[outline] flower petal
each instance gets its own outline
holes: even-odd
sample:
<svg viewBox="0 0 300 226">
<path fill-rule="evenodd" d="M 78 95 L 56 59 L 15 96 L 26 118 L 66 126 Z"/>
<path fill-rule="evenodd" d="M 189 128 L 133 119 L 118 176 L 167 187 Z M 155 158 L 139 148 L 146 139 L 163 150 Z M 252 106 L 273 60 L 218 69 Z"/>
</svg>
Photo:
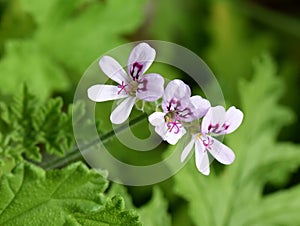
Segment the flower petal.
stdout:
<svg viewBox="0 0 300 226">
<path fill-rule="evenodd" d="M 209 137 L 211 138 L 213 142 L 209 149 L 209 151 L 214 158 L 221 163 L 226 165 L 230 164 L 234 161 L 235 157 L 235 155 L 233 151 L 228 147 L 216 139 Z"/>
<path fill-rule="evenodd" d="M 179 129 L 178 133 L 170 132 L 168 126 L 167 128 L 167 124 L 165 124 L 166 126 L 164 127 L 168 130 L 167 131 L 165 135 L 164 140 L 165 140 L 170 144 L 175 145 L 178 141 L 186 132 L 186 131 L 183 127 Z"/>
<path fill-rule="evenodd" d="M 209 175 L 210 171 L 210 167 L 209 166 L 210 164 L 208 155 L 205 149 L 205 147 L 201 141 L 202 140 L 197 139 L 195 143 L 195 158 L 196 164 L 198 171 L 205 175 Z"/>
<path fill-rule="evenodd" d="M 155 101 L 162 97 L 164 93 L 164 80 L 162 76 L 161 75 L 152 73 L 153 74 L 148 74 L 144 76 L 143 77 L 143 78 L 139 80 L 139 83 L 138 88 L 136 93 L 136 97 L 139 99 L 147 101 Z"/>
<path fill-rule="evenodd" d="M 180 117 L 182 121 L 189 122 L 199 119 L 205 115 L 208 111 L 211 106 L 209 101 L 205 99 L 200 96 L 192 96 L 189 100 L 189 105 L 182 111 L 178 112 L 178 114 Z"/>
<path fill-rule="evenodd" d="M 128 97 L 115 108 L 112 113 L 110 117 L 111 122 L 115 124 L 120 124 L 126 121 L 128 118 L 130 114 L 136 99 L 136 97 Z"/>
<path fill-rule="evenodd" d="M 190 99 L 190 101 L 193 107 L 194 107 L 193 111 L 195 116 L 197 120 L 198 119 L 202 117 L 207 113 L 211 106 L 210 102 L 206 99 L 205 99 L 198 95 L 194 96 L 193 95 Z"/>
<path fill-rule="evenodd" d="M 243 112 L 238 109 L 237 110 L 234 106 L 232 107 L 231 107 L 227 110 L 226 115 L 225 124 L 229 126 L 228 127 L 226 130 L 226 134 L 230 133 L 234 131 L 239 127 L 242 122 L 243 118 Z"/>
<path fill-rule="evenodd" d="M 132 80 L 130 78 L 120 64 L 113 58 L 109 56 L 104 56 L 100 59 L 99 64 L 99 65 L 103 72 L 110 78 L 120 84 L 121 84 L 123 80 L 124 82 L 128 83 Z"/>
<path fill-rule="evenodd" d="M 155 128 L 155 132 L 159 135 L 160 135 L 163 140 L 165 140 L 165 136 L 167 132 L 167 129 L 165 125 L 165 121 L 164 116 L 165 118 L 165 113 L 161 112 L 153 112 L 148 118 L 149 121 L 151 125 L 153 125 Z"/>
<path fill-rule="evenodd" d="M 163 96 L 162 107 L 165 112 L 173 111 L 174 109 L 179 110 L 183 110 L 189 105 L 189 101 L 191 93 L 191 91 L 188 85 L 186 85 L 183 81 L 176 79 L 168 83 Z"/>
<path fill-rule="evenodd" d="M 192 137 L 190 141 L 186 147 L 184 149 L 181 155 L 181 162 L 183 162 L 191 151 L 194 146 L 195 142 L 195 137 Z"/>
<path fill-rule="evenodd" d="M 222 106 L 214 106 L 216 107 L 211 107 L 207 113 L 204 117 L 202 121 L 201 128 L 202 133 L 206 134 L 210 133 L 218 135 L 223 133 L 225 129 L 223 126 L 224 126 L 225 119 L 226 113 L 225 108 Z"/>
<path fill-rule="evenodd" d="M 90 87 L 88 90 L 88 98 L 96 102 L 102 102 L 106 101 L 119 99 L 124 98 L 129 96 L 126 94 L 118 94 L 118 88 L 117 86 L 109 85 L 104 85 L 98 84 L 100 85 L 95 85 Z"/>
<path fill-rule="evenodd" d="M 154 126 L 159 126 L 163 124 L 164 126 L 165 122 L 165 118 L 164 120 L 165 113 L 161 112 L 155 112 L 151 114 L 148 118 L 148 119 L 151 125 L 152 124 Z"/>
<path fill-rule="evenodd" d="M 127 68 L 128 74 L 130 74 L 134 80 L 138 80 L 141 75 L 143 75 L 145 71 L 149 68 L 154 60 L 156 55 L 156 51 L 151 46 L 146 43 L 140 43 L 132 50 L 128 59 Z"/>
</svg>

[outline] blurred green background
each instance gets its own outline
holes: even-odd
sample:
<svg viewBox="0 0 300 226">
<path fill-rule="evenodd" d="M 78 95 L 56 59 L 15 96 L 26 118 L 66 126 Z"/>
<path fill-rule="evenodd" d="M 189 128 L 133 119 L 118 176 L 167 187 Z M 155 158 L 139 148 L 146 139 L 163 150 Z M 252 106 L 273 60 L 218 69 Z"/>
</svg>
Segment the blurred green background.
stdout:
<svg viewBox="0 0 300 226">
<path fill-rule="evenodd" d="M 300 138 L 299 134 L 300 124 L 299 86 L 300 80 L 300 2 L 296 0 L 209 0 L 54 0 L 43 1 L 35 0 L 0 0 L 0 98 L 8 103 L 25 81 L 32 93 L 45 102 L 51 97 L 61 96 L 66 106 L 71 103 L 78 82 L 85 70 L 96 58 L 118 45 L 133 41 L 155 39 L 177 43 L 193 51 L 207 63 L 217 78 L 222 88 L 227 106 L 235 105 L 245 111 L 245 121 L 241 129 L 224 140 L 234 150 L 237 156 L 236 162 L 231 167 L 223 167 L 214 162 L 212 176 L 204 177 L 197 172 L 192 160 L 185 169 L 173 178 L 160 184 L 160 190 L 154 190 L 153 195 L 159 197 L 153 213 L 145 213 L 161 220 L 146 225 L 300 225 L 300 218 L 297 213 L 300 209 Z M 152 186 L 145 187 L 126 187 L 133 200 L 135 207 L 143 206 L 151 199 Z M 166 153 L 167 145 L 161 145 L 159 150 L 146 158 L 145 163 L 158 161 Z M 121 147 L 112 140 L 109 145 L 116 150 Z M 173 71 L 181 79 L 188 81 L 183 74 Z M 130 157 L 124 153 L 119 154 L 130 162 Z M 143 126 L 139 125 L 135 128 L 137 132 L 143 130 Z M 114 188 L 117 192 L 124 193 L 123 188 Z M 160 208 L 164 210 L 165 216 L 159 216 Z M 172 70 L 167 68 L 166 75 Z"/>
</svg>

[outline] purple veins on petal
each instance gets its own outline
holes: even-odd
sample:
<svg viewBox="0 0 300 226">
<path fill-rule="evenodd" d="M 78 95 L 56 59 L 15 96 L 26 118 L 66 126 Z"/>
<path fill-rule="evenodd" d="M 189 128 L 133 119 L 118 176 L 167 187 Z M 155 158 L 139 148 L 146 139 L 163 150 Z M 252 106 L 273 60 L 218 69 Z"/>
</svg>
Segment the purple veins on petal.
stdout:
<svg viewBox="0 0 300 226">
<path fill-rule="evenodd" d="M 178 100 L 177 102 L 175 99 L 171 99 L 168 106 L 167 105 L 167 110 L 168 112 L 172 111 L 176 111 L 181 105 L 180 101 Z"/>
<path fill-rule="evenodd" d="M 192 109 L 186 108 L 185 109 L 179 112 L 178 111 L 178 115 L 182 118 L 187 118 L 189 116 L 193 115 L 192 111 L 190 110 Z"/>
<path fill-rule="evenodd" d="M 137 63 L 139 62 L 135 62 L 135 64 L 134 62 L 130 70 L 130 74 L 132 77 L 134 81 L 138 80 L 142 70 L 143 66 L 144 65 Z"/>
<path fill-rule="evenodd" d="M 148 80 L 146 79 L 142 79 L 144 80 L 139 81 L 139 84 L 137 90 L 138 92 L 143 91 L 147 91 Z"/>
</svg>

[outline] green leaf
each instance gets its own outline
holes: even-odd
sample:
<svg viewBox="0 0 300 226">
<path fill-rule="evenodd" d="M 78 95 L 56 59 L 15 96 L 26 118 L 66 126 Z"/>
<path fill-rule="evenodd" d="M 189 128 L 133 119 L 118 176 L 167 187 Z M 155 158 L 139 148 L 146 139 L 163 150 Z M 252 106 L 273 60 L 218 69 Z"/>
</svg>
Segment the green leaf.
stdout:
<svg viewBox="0 0 300 226">
<path fill-rule="evenodd" d="M 86 166 L 81 163 L 75 163 L 61 170 L 53 170 L 47 172 L 31 164 L 23 163 L 16 167 L 12 173 L 2 176 L 0 183 L 0 224 L 3 225 L 91 225 L 133 225 L 139 225 L 138 218 L 133 212 L 124 211 L 123 199 L 118 196 L 110 200 L 105 201 L 103 194 L 107 186 L 107 180 L 100 174 L 94 170 L 89 170 Z"/>
<path fill-rule="evenodd" d="M 171 219 L 168 213 L 168 203 L 159 187 L 154 187 L 153 190 L 152 199 L 147 203 L 141 207 L 140 208 L 136 208 L 132 202 L 131 196 L 127 193 L 127 191 L 125 187 L 119 184 L 114 183 L 110 189 L 108 194 L 111 196 L 117 194 L 121 195 L 124 199 L 126 207 L 131 209 L 135 209 L 137 213 L 138 213 L 140 217 L 140 221 L 146 226 L 167 226 L 171 225 Z"/>
<path fill-rule="evenodd" d="M 270 57 L 264 56 L 255 61 L 255 74 L 250 82 L 243 81 L 240 85 L 240 96 L 242 104 L 241 108 L 245 115 L 244 123 L 236 132 L 225 137 L 226 144 L 236 153 L 236 161 L 230 166 L 224 166 L 223 170 L 213 171 L 215 163 L 211 165 L 212 171 L 211 175 L 207 177 L 200 174 L 196 169 L 194 160 L 191 160 L 183 170 L 175 176 L 175 192 L 188 201 L 190 217 L 196 225 L 214 225 L 218 226 L 229 225 L 298 225 L 300 221 L 300 216 L 295 213 L 300 201 L 300 190 L 298 185 L 291 189 L 279 190 L 267 195 L 263 195 L 265 184 L 271 184 L 275 186 L 284 186 L 289 177 L 300 165 L 300 146 L 290 143 L 277 141 L 277 137 L 281 128 L 293 121 L 293 113 L 288 109 L 278 104 L 279 100 L 283 93 L 283 85 L 280 79 L 275 75 L 276 69 Z"/>
<path fill-rule="evenodd" d="M 144 17 L 143 10 L 145 0 L 133 0 L 124 2 L 123 0 L 106 1 L 84 0 L 66 0 L 63 5 L 59 0 L 51 0 L 44 4 L 37 0 L 22 0 L 20 2 L 25 11 L 30 13 L 38 23 L 38 27 L 34 38 L 35 38 L 41 49 L 58 61 L 62 62 L 74 70 L 81 73 L 97 58 L 106 51 L 122 43 L 124 40 L 122 36 L 133 32 L 141 25 Z"/>
<path fill-rule="evenodd" d="M 10 41 L 5 43 L 5 54 L 3 58 L 0 62 L 1 80 L 2 87 L 1 91 L 5 94 L 14 94 L 19 89 L 24 82 L 30 85 L 31 90 L 39 99 L 44 100 L 47 96 L 48 98 L 53 91 L 66 91 L 69 87 L 69 81 L 60 65 L 55 62 L 55 61 L 39 48 L 35 42 L 27 41 Z"/>
<path fill-rule="evenodd" d="M 0 61 L 1 81 L 2 87 L 1 91 L 5 94 L 13 94 L 19 85 L 24 81 L 31 85 L 32 93 L 38 94 L 38 98 L 43 99 L 50 96 L 53 92 L 57 91 L 61 92 L 69 89 L 71 81 L 75 83 L 93 61 L 110 49 L 114 48 L 125 42 L 125 36 L 132 33 L 142 25 L 144 17 L 143 8 L 145 4 L 146 0 L 134 0 L 128 1 L 118 0 L 108 1 L 86 0 L 65 0 L 63 5 L 60 0 L 50 0 L 46 3 L 42 3 L 37 0 L 24 0 L 14 1 L 18 14 L 27 16 L 34 21 L 31 23 L 36 25 L 34 31 L 30 31 L 30 35 L 25 39 L 14 40 L 6 39 L 4 44 L 5 48 L 3 57 Z M 19 23 L 13 27 L 20 27 L 23 24 Z"/>
<path fill-rule="evenodd" d="M 168 206 L 167 200 L 164 197 L 162 192 L 158 187 L 154 187 L 152 198 L 147 204 L 141 207 L 138 211 L 139 214 L 144 225 L 151 226 L 167 226 L 171 225 L 171 221 L 170 217 L 167 212 Z"/>
<path fill-rule="evenodd" d="M 119 196 L 114 196 L 112 199 L 107 201 L 103 209 L 100 211 L 95 212 L 88 215 L 83 213 L 75 213 L 74 216 L 76 220 L 79 225 L 85 225 L 90 226 L 88 225 L 94 226 L 101 225 L 105 225 L 110 226 L 108 225 L 131 226 L 139 226 L 143 225 L 139 222 L 139 218 L 134 211 L 124 211 L 124 200 Z M 74 222 L 73 220 L 72 223 Z"/>
<path fill-rule="evenodd" d="M 16 95 L 14 101 L 8 104 L 4 103 L 0 103 L 1 114 L 0 119 L 0 141 L 1 145 L 0 158 L 12 157 L 18 161 L 22 159 L 23 155 L 32 160 L 37 161 L 41 161 L 41 151 L 45 151 L 49 154 L 61 156 L 74 145 L 71 111 L 67 113 L 62 112 L 62 102 L 61 98 L 51 99 L 45 104 L 37 100 L 34 96 L 30 94 L 26 86 L 24 86 L 22 92 Z"/>
</svg>

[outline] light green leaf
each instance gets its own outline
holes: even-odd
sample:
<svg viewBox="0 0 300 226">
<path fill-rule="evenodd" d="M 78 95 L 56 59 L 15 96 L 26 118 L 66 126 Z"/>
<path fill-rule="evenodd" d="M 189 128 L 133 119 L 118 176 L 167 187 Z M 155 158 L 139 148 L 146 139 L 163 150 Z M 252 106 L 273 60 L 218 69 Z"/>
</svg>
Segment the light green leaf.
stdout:
<svg viewBox="0 0 300 226">
<path fill-rule="evenodd" d="M 168 213 L 168 205 L 167 201 L 163 195 L 162 191 L 158 187 L 154 187 L 153 190 L 152 199 L 147 203 L 141 207 L 140 208 L 136 208 L 132 202 L 131 196 L 128 194 L 125 187 L 121 185 L 117 184 L 113 184 L 109 191 L 109 195 L 112 196 L 116 194 L 120 195 L 124 198 L 126 207 L 131 209 L 135 209 L 139 215 L 140 216 L 140 220 L 143 224 L 145 226 L 167 226 L 171 225 L 171 219 Z"/>
<path fill-rule="evenodd" d="M 87 67 L 96 59 L 110 49 L 115 47 L 125 41 L 122 36 L 132 33 L 142 24 L 144 16 L 143 11 L 145 0 L 133 0 L 124 2 L 123 0 L 104 1 L 86 0 L 67 0 L 62 5 L 60 0 L 50 0 L 46 5 L 37 0 L 22 0 L 20 2 L 24 9 L 32 15 L 38 23 L 38 27 L 34 38 L 44 52 L 58 61 L 62 62 L 70 68 L 82 74 Z"/>
<path fill-rule="evenodd" d="M 61 170 L 53 170 L 47 172 L 31 164 L 24 163 L 17 166 L 12 173 L 2 176 L 0 183 L 0 225 L 53 225 L 57 226 L 62 225 L 129 225 L 140 225 L 134 212 L 123 211 L 124 207 L 122 198 L 118 197 L 105 201 L 103 193 L 107 186 L 107 180 L 100 174 L 93 170 L 90 170 L 81 163 L 75 163 Z"/>
<path fill-rule="evenodd" d="M 142 221 L 145 226 L 167 226 L 171 225 L 171 221 L 170 217 L 167 212 L 168 206 L 168 204 L 166 200 L 163 195 L 162 191 L 157 187 L 156 186 L 153 190 L 153 192 L 152 199 L 145 205 L 141 207 L 138 211 L 139 214 L 141 218 L 141 223 Z"/>
<path fill-rule="evenodd" d="M 0 152 L 0 160 L 11 157 L 18 161 L 23 158 L 24 153 L 29 160 L 40 161 L 41 159 L 41 151 L 45 151 L 49 154 L 61 156 L 75 144 L 73 135 L 71 111 L 68 113 L 62 112 L 62 100 L 59 98 L 51 99 L 44 104 L 36 99 L 36 97 L 30 94 L 26 86 L 24 86 L 22 92 L 18 92 L 15 97 L 14 101 L 8 104 L 4 103 L 0 103 L 1 114 L 0 117 L 0 141 L 1 145 Z"/>
<path fill-rule="evenodd" d="M 142 25 L 144 17 L 143 10 L 146 0 L 134 0 L 128 1 L 118 0 L 108 1 L 86 0 L 65 0 L 63 3 L 58 0 L 50 0 L 46 2 L 42 2 L 37 0 L 20 0 L 15 3 L 19 14 L 23 14 L 32 19 L 36 26 L 27 39 L 15 40 L 6 39 L 4 44 L 5 48 L 3 57 L 0 61 L 0 65 L 2 90 L 3 94 L 12 94 L 18 89 L 20 84 L 24 81 L 30 84 L 32 92 L 42 99 L 48 97 L 54 92 L 61 92 L 69 89 L 71 81 L 76 82 L 92 62 L 107 51 L 125 42 L 125 36 L 131 34 Z"/>
<path fill-rule="evenodd" d="M 43 100 L 47 97 L 54 91 L 63 91 L 67 90 L 69 86 L 69 82 L 64 71 L 59 64 L 58 64 L 42 50 L 40 48 L 36 43 L 29 41 L 8 41 L 5 46 L 5 54 L 3 58 L 0 62 L 1 80 L 2 87 L 1 91 L 5 94 L 14 94 L 19 90 L 24 82 L 30 85 L 31 90 L 38 98 Z"/>
<path fill-rule="evenodd" d="M 289 109 L 278 104 L 279 99 L 283 93 L 283 86 L 281 80 L 275 75 L 276 71 L 274 64 L 267 55 L 255 61 L 255 73 L 251 82 L 244 81 L 240 86 L 241 108 L 245 115 L 244 123 L 236 132 L 225 137 L 226 144 L 233 149 L 236 154 L 236 161 L 230 166 L 225 166 L 221 172 L 212 170 L 216 162 L 211 165 L 212 171 L 211 175 L 207 177 L 200 174 L 196 169 L 193 158 L 179 174 L 175 176 L 176 185 L 175 189 L 177 193 L 189 202 L 189 214 L 196 225 L 213 225 L 217 226 L 230 225 L 234 226 L 243 225 L 298 225 L 300 221 L 300 216 L 295 213 L 294 209 L 300 208 L 295 204 L 300 202 L 300 193 L 299 185 L 291 189 L 277 191 L 266 196 L 263 195 L 264 186 L 268 183 L 278 186 L 284 185 L 290 174 L 300 166 L 300 147 L 294 144 L 276 141 L 280 129 L 292 121 L 293 115 Z"/>
</svg>

